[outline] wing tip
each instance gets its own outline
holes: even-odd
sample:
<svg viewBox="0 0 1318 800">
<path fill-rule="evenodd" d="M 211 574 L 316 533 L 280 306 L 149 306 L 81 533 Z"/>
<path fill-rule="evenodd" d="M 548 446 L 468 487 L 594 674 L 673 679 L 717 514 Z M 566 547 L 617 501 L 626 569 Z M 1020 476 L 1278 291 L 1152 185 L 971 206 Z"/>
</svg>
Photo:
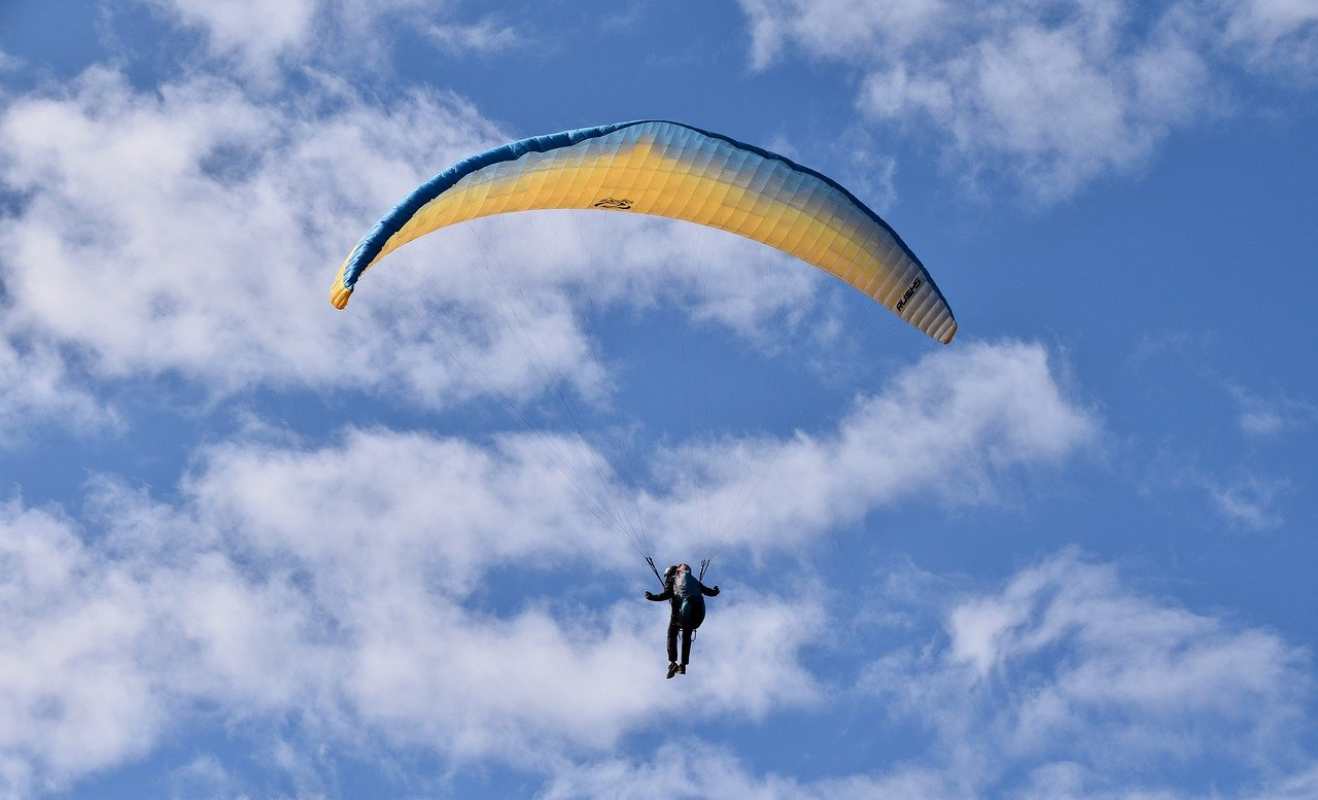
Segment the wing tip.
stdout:
<svg viewBox="0 0 1318 800">
<path fill-rule="evenodd" d="M 352 289 L 343 287 L 341 282 L 336 282 L 332 288 L 330 295 L 330 302 L 333 307 L 337 309 L 342 310 L 346 308 L 352 293 Z"/>
<path fill-rule="evenodd" d="M 347 264 L 347 259 L 341 265 L 331 287 L 330 298 L 330 302 L 333 307 L 340 310 L 345 309 L 353 292 L 353 288 L 346 285 L 345 280 L 345 276 Z"/>
<path fill-rule="evenodd" d="M 953 320 L 947 330 L 937 337 L 937 340 L 944 345 L 947 345 L 951 343 L 955 337 L 958 331 L 958 326 L 955 320 Z"/>
</svg>

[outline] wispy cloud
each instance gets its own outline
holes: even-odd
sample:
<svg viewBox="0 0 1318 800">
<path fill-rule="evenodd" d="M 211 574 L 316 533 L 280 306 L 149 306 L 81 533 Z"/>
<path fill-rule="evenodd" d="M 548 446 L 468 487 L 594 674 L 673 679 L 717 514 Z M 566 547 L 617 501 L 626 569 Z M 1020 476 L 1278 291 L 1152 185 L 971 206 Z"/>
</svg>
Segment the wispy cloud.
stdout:
<svg viewBox="0 0 1318 800">
<path fill-rule="evenodd" d="M 927 726 L 940 759 L 932 764 L 972 778 L 982 792 L 999 793 L 1020 775 L 1030 775 L 1038 796 L 1047 796 L 1044 786 L 1071 787 L 1064 795 L 1129 796 L 1121 778 L 1152 758 L 1191 766 L 1225 758 L 1243 769 L 1245 784 L 1269 782 L 1274 768 L 1302 769 L 1312 758 L 1295 745 L 1295 733 L 1306 725 L 1304 708 L 1312 688 L 1309 676 L 1310 654 L 1271 632 L 1196 613 L 1125 587 L 1113 568 L 1066 552 L 1017 573 L 1002 590 L 950 601 L 945 616 L 945 638 L 893 653 L 873 663 L 860 684 L 897 718 L 917 719 Z M 1189 793 L 1179 781 L 1161 790 L 1174 797 Z"/>
<path fill-rule="evenodd" d="M 474 23 L 448 23 L 432 25 L 426 29 L 426 35 L 443 49 L 457 53 L 470 52 L 480 54 L 489 54 L 508 50 L 526 43 L 526 37 L 514 27 L 498 23 L 493 18 L 486 18 Z"/>
<path fill-rule="evenodd" d="M 873 122 L 931 126 L 943 134 L 959 170 L 1007 174 L 1043 202 L 1064 198 L 1102 175 L 1139 168 L 1173 129 L 1224 110 L 1225 78 L 1237 52 L 1248 64 L 1269 63 L 1290 77 L 1306 78 L 1315 64 L 1315 12 L 1298 2 L 1221 3 L 1221 13 L 1192 2 L 1168 2 L 1151 7 L 1121 0 L 1088 0 L 1071 3 L 1017 1 L 968 7 L 939 0 L 910 0 L 881 4 L 787 0 L 741 0 L 752 35 L 751 62 L 756 69 L 767 69 L 792 44 L 815 58 L 843 61 L 865 73 L 857 105 Z"/>
<path fill-rule="evenodd" d="M 21 60 L 0 48 L 0 73 L 12 71 L 19 69 L 24 64 Z"/>
<path fill-rule="evenodd" d="M 1141 465 L 1132 468 L 1132 474 L 1138 474 L 1137 492 L 1148 498 L 1164 492 L 1186 493 L 1194 506 L 1206 512 L 1205 524 L 1224 520 L 1228 529 L 1264 530 L 1284 525 L 1283 501 L 1295 488 L 1293 479 L 1277 475 L 1275 465 L 1256 467 L 1238 465 L 1232 469 L 1210 468 L 1206 466 L 1204 457 L 1194 449 L 1176 446 L 1162 446 L 1152 451 L 1151 455 L 1133 454 L 1128 457 L 1133 465 L 1137 458 Z"/>
<path fill-rule="evenodd" d="M 203 0 L 140 0 L 177 24 L 202 32 L 212 57 L 235 59 L 252 73 L 269 76 L 284 56 L 294 54 L 311 48 L 318 9 L 328 4 L 320 0 L 290 0 L 274 4 L 251 0 L 242 0 L 214 3 Z"/>
<path fill-rule="evenodd" d="M 1285 433 L 1297 433 L 1311 429 L 1318 424 L 1318 407 L 1311 403 L 1282 395 L 1267 397 L 1257 394 L 1237 385 L 1229 385 L 1229 389 L 1240 409 L 1238 423 L 1242 432 L 1252 437 L 1261 438 L 1273 437 Z"/>
<path fill-rule="evenodd" d="M 751 800 L 862 800 L 881 797 L 922 798 L 933 800 L 966 796 L 950 777 L 931 770 L 908 769 L 881 776 L 857 775 L 841 778 L 806 781 L 777 773 L 757 774 L 733 754 L 707 742 L 687 740 L 683 745 L 664 745 L 650 761 L 633 761 L 619 758 L 583 764 L 564 764 L 537 796 L 542 800 L 577 800 L 611 798 L 618 800 L 639 800 L 657 795 L 688 800 L 711 797 L 733 797 Z"/>
<path fill-rule="evenodd" d="M 15 446 L 27 441 L 42 423 L 57 422 L 68 430 L 87 433 L 96 430 L 122 431 L 122 419 L 84 386 L 78 377 L 70 374 L 69 366 L 61 355 L 47 346 L 25 342 L 21 337 L 6 339 L 0 334 L 0 393 L 0 448 Z M 6 327 L 0 322 L 0 333 Z"/>
<path fill-rule="evenodd" d="M 1246 795 L 1247 800 L 1304 800 L 1318 796 L 1318 763 L 1305 770 L 1282 777 L 1271 784 Z"/>
<path fill-rule="evenodd" d="M 383 67 L 381 49 L 366 45 L 392 36 L 397 30 L 410 29 L 428 38 L 435 46 L 455 55 L 486 55 L 525 45 L 529 40 L 525 30 L 488 15 L 474 20 L 460 18 L 456 4 L 421 0 L 291 0 L 274 5 L 256 0 L 229 0 L 220 4 L 197 0 L 137 0 L 155 11 L 162 21 L 198 34 L 204 43 L 201 60 L 239 70 L 264 84 L 264 88 L 276 88 L 284 74 L 305 69 L 320 69 L 347 63 L 355 70 Z"/>
<path fill-rule="evenodd" d="M 672 485 L 671 493 L 654 498 L 646 518 L 659 520 L 658 530 L 756 547 L 795 543 L 889 505 L 937 500 L 956 503 L 993 502 L 1001 482 L 1015 469 L 1060 462 L 1094 439 L 1100 423 L 1091 412 L 1065 394 L 1044 347 L 1026 343 L 968 343 L 954 350 L 929 355 L 895 376 L 889 386 L 875 396 L 862 398 L 834 432 L 817 436 L 801 433 L 789 440 L 718 441 L 683 447 L 662 462 L 661 476 Z"/>
<path fill-rule="evenodd" d="M 241 782 L 215 756 L 203 755 L 195 758 L 187 764 L 172 771 L 169 776 L 170 796 L 171 800 L 188 800 L 205 797 L 215 798 L 226 797 L 242 798 L 246 796 L 241 790 Z"/>
<path fill-rule="evenodd" d="M 1280 499 L 1291 490 L 1291 481 L 1280 479 L 1267 479 L 1259 477 L 1250 477 L 1225 485 L 1212 485 L 1207 488 L 1217 511 L 1233 523 L 1255 531 L 1278 527 L 1285 521 L 1278 507 Z"/>
<path fill-rule="evenodd" d="M 710 797 L 732 797 L 766 800 L 868 800 L 875 798 L 917 798 L 933 800 L 1006 796 L 1023 800 L 1194 800 L 1206 795 L 1159 783 L 1156 779 L 1119 780 L 1070 762 L 1060 762 L 1030 770 L 1019 784 L 1002 793 L 985 788 L 951 770 L 911 765 L 880 772 L 805 780 L 771 771 L 760 774 L 733 754 L 708 742 L 690 742 L 687 748 L 665 745 L 649 761 L 617 759 L 563 765 L 537 796 L 542 800 L 640 800 L 657 794 L 687 800 Z M 1261 776 L 1247 782 L 1239 796 L 1251 800 L 1309 800 L 1318 784 L 1318 766 L 1277 777 Z"/>
<path fill-rule="evenodd" d="M 1310 81 L 1318 76 L 1318 6 L 1303 0 L 1244 0 L 1230 3 L 1224 0 L 1219 6 L 1226 19 L 1224 36 L 1228 46 L 1236 49 L 1251 67 Z"/>
</svg>

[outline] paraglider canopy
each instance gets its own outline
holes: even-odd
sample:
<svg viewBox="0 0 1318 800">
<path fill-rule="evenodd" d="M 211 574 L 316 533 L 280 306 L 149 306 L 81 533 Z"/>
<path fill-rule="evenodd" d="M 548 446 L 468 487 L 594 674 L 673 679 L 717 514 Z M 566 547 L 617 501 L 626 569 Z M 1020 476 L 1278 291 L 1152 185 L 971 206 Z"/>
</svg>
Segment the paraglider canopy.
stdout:
<svg viewBox="0 0 1318 800">
<path fill-rule="evenodd" d="M 395 249 L 439 228 L 484 216 L 541 209 L 589 209 L 614 213 L 638 213 L 685 220 L 731 232 L 782 250 L 843 280 L 941 343 L 950 343 L 958 328 L 950 307 L 923 264 L 888 224 L 836 181 L 778 154 L 714 133 L 671 121 L 645 120 L 593 127 L 515 141 L 465 159 L 426 181 L 376 224 L 344 260 L 331 288 L 331 303 L 344 309 L 362 274 Z"/>
</svg>

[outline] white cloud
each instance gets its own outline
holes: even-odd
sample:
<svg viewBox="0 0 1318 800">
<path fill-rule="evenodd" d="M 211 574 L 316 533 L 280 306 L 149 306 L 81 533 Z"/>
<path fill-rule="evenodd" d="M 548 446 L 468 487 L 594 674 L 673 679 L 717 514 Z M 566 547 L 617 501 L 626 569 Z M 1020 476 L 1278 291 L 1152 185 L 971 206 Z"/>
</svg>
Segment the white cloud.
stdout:
<svg viewBox="0 0 1318 800">
<path fill-rule="evenodd" d="M 259 0 L 226 0 L 222 3 L 199 0 L 137 0 L 156 11 L 160 18 L 178 27 L 198 33 L 204 39 L 206 58 L 237 67 L 249 78 L 256 78 L 264 87 L 275 88 L 282 70 L 317 69 L 346 64 L 355 70 L 381 68 L 390 49 L 365 45 L 393 39 L 401 29 L 413 30 L 426 36 L 436 47 L 454 54 L 489 54 L 524 45 L 528 40 L 524 31 L 488 15 L 470 22 L 457 19 L 455 4 L 425 0 L 290 0 L 273 5 Z"/>
<path fill-rule="evenodd" d="M 644 513 L 666 535 L 680 541 L 686 536 L 752 547 L 787 546 L 822 533 L 837 524 L 857 521 L 870 511 L 900 503 L 993 501 L 1000 482 L 1016 468 L 1059 462 L 1093 440 L 1099 425 L 1091 413 L 1067 398 L 1042 346 L 1020 343 L 967 343 L 926 356 L 894 377 L 890 386 L 875 396 L 860 399 L 835 432 L 822 435 L 798 434 L 792 439 L 714 441 L 680 448 L 661 461 L 661 477 L 672 487 L 669 494 L 648 500 Z"/>
<path fill-rule="evenodd" d="M 1013 776 L 1028 772 L 1036 796 L 1182 795 L 1185 783 L 1174 790 L 1125 786 L 1122 782 L 1152 760 L 1180 766 L 1227 762 L 1239 768 L 1243 786 L 1265 783 L 1289 765 L 1302 768 L 1305 757 L 1294 736 L 1306 723 L 1304 708 L 1312 688 L 1309 676 L 1310 655 L 1271 632 L 1196 613 L 1123 587 L 1113 568 L 1065 552 L 1019 572 L 1001 591 L 948 601 L 944 639 L 898 651 L 872 664 L 861 685 L 897 718 L 920 722 L 932 733 L 931 766 L 973 776 L 981 792 L 1000 793 Z"/>
<path fill-rule="evenodd" d="M 1237 49 L 1251 67 L 1302 79 L 1318 78 L 1318 4 L 1308 0 L 1238 0 L 1220 3 L 1222 13 L 1226 16 L 1225 39 L 1228 46 Z"/>
<path fill-rule="evenodd" d="M 844 61 L 865 73 L 857 105 L 872 121 L 933 126 L 945 134 L 958 170 L 1008 174 L 1043 202 L 1062 198 L 1106 174 L 1139 168 L 1171 130 L 1223 108 L 1229 53 L 1241 53 L 1247 62 L 1281 64 L 1302 78 L 1318 61 L 1318 13 L 1310 2 L 1287 0 L 1223 3 L 1217 11 L 1186 0 L 1147 6 L 1123 0 L 1083 0 L 1079 2 L 1037 2 L 1026 0 L 969 6 L 928 0 L 867 4 L 835 0 L 741 0 L 751 30 L 751 64 L 759 70 L 770 66 L 790 43 L 816 58 Z"/>
<path fill-rule="evenodd" d="M 649 760 L 615 758 L 559 764 L 539 796 L 544 799 L 675 797 L 807 798 L 954 798 L 1002 797 L 1072 800 L 1185 800 L 1207 796 L 1289 799 L 1312 798 L 1317 774 L 1312 757 L 1293 741 L 1309 722 L 1303 709 L 1310 692 L 1309 654 L 1269 632 L 1190 612 L 1172 603 L 1144 596 L 1122 585 L 1113 569 L 1064 552 L 1016 574 L 1001 591 L 969 596 L 950 592 L 904 594 L 899 600 L 945 611 L 945 637 L 923 638 L 930 630 L 916 631 L 916 644 L 873 663 L 862 679 L 861 692 L 878 696 L 873 725 L 895 728 L 905 720 L 933 732 L 932 740 L 911 758 L 861 773 L 805 780 L 772 770 L 760 774 L 723 747 L 696 739 L 661 745 Z"/>
<path fill-rule="evenodd" d="M 339 445 L 308 449 L 252 442 L 217 446 L 204 451 L 201 470 L 185 484 L 214 526 L 256 531 L 250 546 L 348 565 L 356 581 L 373 574 L 372 543 L 387 542 L 386 555 L 402 550 L 440 561 L 457 575 L 476 574 L 494 562 L 532 557 L 547 565 L 582 557 L 613 565 L 630 558 L 619 535 L 632 521 L 664 535 L 665 546 L 679 550 L 697 540 L 757 548 L 790 547 L 866 512 L 901 500 L 989 502 L 1012 469 L 1057 462 L 1091 440 L 1098 423 L 1061 394 L 1042 347 L 1011 344 L 967 346 L 964 350 L 930 356 L 896 377 L 890 390 L 865 400 L 830 433 L 777 439 L 727 440 L 677 449 L 660 457 L 659 489 L 625 483 L 602 453 L 572 434 L 499 434 L 487 447 L 463 439 L 376 430 L 348 430 Z M 460 596 L 467 585 L 455 580 L 447 588 Z M 878 438 L 905 443 L 877 447 Z"/>
<path fill-rule="evenodd" d="M 217 57 L 236 57 L 247 68 L 257 73 L 268 73 L 282 56 L 310 48 L 316 14 L 322 3 L 317 0 L 282 0 L 278 3 L 270 3 L 259 0 L 226 0 L 222 2 L 209 2 L 205 0 L 142 0 L 184 27 L 201 30 L 204 34 L 211 54 Z"/>
<path fill-rule="evenodd" d="M 289 0 L 275 4 L 254 0 L 227 0 L 218 3 L 201 0 L 138 0 L 157 12 L 161 18 L 182 28 L 198 32 L 205 41 L 207 58 L 238 66 L 246 76 L 273 88 L 282 67 L 293 68 L 336 63 L 348 57 L 355 68 L 374 67 L 381 62 L 381 49 L 363 45 L 388 37 L 388 25 L 396 20 L 412 21 L 419 17 L 428 22 L 448 16 L 451 4 L 416 0 Z"/>
<path fill-rule="evenodd" d="M 711 744 L 696 761 L 686 746 L 660 748 L 650 763 L 606 756 L 628 732 L 651 728 L 679 694 L 690 720 L 763 717 L 785 706 L 816 706 L 826 695 L 800 661 L 826 620 L 814 593 L 782 599 L 727 582 L 698 640 L 690 674 L 672 683 L 662 681 L 664 608 L 635 599 L 601 603 L 579 571 L 607 566 L 605 534 L 585 531 L 573 556 L 556 537 L 577 535 L 583 513 L 550 489 L 533 498 L 524 485 L 546 479 L 543 443 L 515 436 L 484 451 L 459 442 L 378 431 L 353 431 L 341 445 L 316 450 L 232 442 L 203 455 L 173 506 L 111 481 L 91 486 L 86 525 L 11 501 L 0 516 L 0 781 L 21 795 L 66 787 L 89 772 L 145 756 L 169 735 L 205 719 L 267 726 L 294 714 L 313 740 L 383 753 L 429 749 L 447 758 L 507 761 L 547 776 L 545 798 L 632 797 L 661 788 L 675 797 L 986 797 L 1020 779 L 1023 796 L 1174 796 L 1180 793 L 1128 785 L 1129 775 L 1151 755 L 1184 765 L 1218 757 L 1241 767 L 1241 787 L 1272 786 L 1276 797 L 1303 797 L 1304 773 L 1286 768 L 1303 757 L 1294 733 L 1305 724 L 1309 655 L 1266 631 L 1195 613 L 1125 588 L 1112 569 L 1065 553 L 1016 574 L 1002 590 L 976 595 L 909 586 L 895 602 L 943 610 L 944 633 L 870 664 L 850 702 L 876 702 L 883 725 L 910 722 L 933 738 L 918 761 L 876 767 L 875 772 L 804 781 L 788 775 L 759 775 Z M 491 566 L 515 562 L 552 577 L 562 589 L 498 614 L 485 609 L 478 588 Z M 202 759 L 176 775 L 178 787 L 228 783 L 219 763 Z M 303 744 L 289 744 L 278 761 L 296 772 Z M 934 631 L 907 625 L 903 634 L 921 639 Z M 516 527 L 526 513 L 543 532 Z M 1291 776 L 1267 783 L 1264 767 Z"/>
<path fill-rule="evenodd" d="M 239 790 L 240 783 L 215 756 L 203 755 L 195 758 L 187 764 L 173 771 L 169 776 L 170 800 L 218 800 L 222 798 L 232 798 L 236 800 L 243 800 L 248 796 Z"/>
<path fill-rule="evenodd" d="M 92 770 L 139 755 L 151 746 L 138 734 L 159 728 L 168 716 L 167 704 L 153 690 L 151 678 L 139 669 L 133 644 L 151 625 L 150 603 L 142 587 L 118 569 L 96 570 L 66 522 L 53 515 L 8 504 L 0 508 L 0 618 L 0 753 L 1 793 L 25 794 L 29 784 L 51 773 Z"/>
<path fill-rule="evenodd" d="M 1283 777 L 1256 792 L 1245 795 L 1250 800 L 1310 800 L 1318 795 L 1318 763 L 1304 770 Z"/>
<path fill-rule="evenodd" d="M 667 693 L 653 689 L 663 664 L 664 609 L 635 600 L 602 605 L 578 572 L 635 568 L 613 520 L 594 506 L 626 507 L 639 487 L 621 485 L 598 453 L 573 437 L 528 433 L 497 436 L 487 445 L 417 434 L 349 428 L 339 443 L 313 448 L 249 425 L 252 438 L 215 445 L 198 454 L 174 505 L 108 479 L 91 484 L 84 525 L 10 502 L 0 525 L 4 652 L 25 654 L 0 664 L 0 689 L 13 713 L 0 720 L 0 749 L 10 780 L 63 785 L 88 771 L 143 756 L 174 727 L 188 725 L 202 705 L 231 720 L 262 719 L 295 710 L 319 736 L 357 738 L 372 730 L 393 746 L 438 748 L 448 757 L 505 759 L 543 769 L 555 759 L 609 747 L 667 707 Z M 777 472 L 823 446 L 843 468 L 814 477 L 816 494 L 832 504 L 849 497 L 840 517 L 816 513 L 808 536 L 865 507 L 916 491 L 906 485 L 958 463 L 958 480 L 972 478 L 988 493 L 997 472 L 1018 464 L 1059 459 L 1092 434 L 1093 421 L 1062 398 L 1040 347 L 972 345 L 928 358 L 895 377 L 892 388 L 862 404 L 825 442 L 731 443 L 735 453 L 762 450 L 759 469 Z M 679 691 L 702 715 L 759 718 L 782 706 L 818 703 L 821 692 L 799 658 L 821 628 L 824 608 L 815 593 L 778 599 L 726 581 Z M 517 565 L 547 575 L 563 575 L 560 590 L 498 615 L 481 608 L 479 588 L 493 566 Z M 672 514 L 691 498 L 683 493 L 648 497 L 651 512 Z M 908 442 L 876 463 L 867 452 L 894 435 Z M 794 542 L 782 529 L 769 529 L 767 547 Z M 787 520 L 803 512 L 792 506 L 771 512 Z M 858 490 L 861 471 L 880 489 Z M 969 464 L 969 449 L 986 454 Z"/>
<path fill-rule="evenodd" d="M 443 49 L 459 53 L 470 52 L 481 54 L 489 54 L 508 50 L 523 44 L 526 37 L 515 28 L 497 23 L 491 18 L 486 18 L 474 23 L 465 24 L 457 23 L 446 23 L 432 25 L 426 29 L 427 36 Z"/>
<path fill-rule="evenodd" d="M 447 230 L 394 255 L 371 279 L 347 314 L 333 313 L 326 300 L 335 267 L 371 222 L 427 176 L 466 155 L 508 139 L 457 97 L 421 93 L 383 110 L 326 84 L 292 105 L 253 100 L 233 83 L 197 78 L 147 93 L 135 92 L 118 73 L 95 68 L 73 83 L 65 95 L 19 97 L 0 114 L 0 186 L 22 199 L 3 228 L 4 335 L 49 354 L 77 352 L 88 373 L 103 380 L 178 374 L 222 393 L 256 385 L 374 390 L 435 406 L 486 394 L 523 398 L 561 381 L 598 398 L 608 383 L 583 319 L 588 310 L 603 305 L 643 306 L 674 298 L 695 318 L 717 321 L 751 336 L 768 335 L 766 322 L 799 324 L 821 279 L 770 248 L 695 226 L 567 213 L 504 217 Z"/>
<path fill-rule="evenodd" d="M 580 764 L 563 764 L 537 796 L 538 800 L 635 800 L 658 796 L 686 800 L 714 797 L 733 797 L 751 800 L 875 800 L 880 797 L 907 800 L 937 800 L 947 798 L 1011 797 L 1020 800 L 1189 800 L 1216 795 L 1182 790 L 1175 786 L 1145 786 L 1137 782 L 1120 780 L 1072 762 L 1057 762 L 1029 771 L 1020 785 L 1001 791 L 964 780 L 953 770 L 907 765 L 884 773 L 860 774 L 806 781 L 773 772 L 758 774 L 733 754 L 706 742 L 689 739 L 685 746 L 663 745 L 650 761 L 609 760 Z M 1247 794 L 1231 795 L 1257 800 L 1311 800 L 1318 785 L 1318 767 L 1268 781 L 1260 780 L 1244 789 Z"/>
<path fill-rule="evenodd" d="M 22 60 L 8 53 L 0 48 L 0 73 L 15 71 L 24 65 Z"/>
<path fill-rule="evenodd" d="M 1031 770 L 1024 785 L 1011 796 L 1023 800 L 1189 800 L 1196 795 L 1178 791 L 1173 788 L 1155 789 L 1114 781 L 1079 764 L 1064 761 L 1047 765 Z"/>
<path fill-rule="evenodd" d="M 837 137 L 834 151 L 844 165 L 841 175 L 844 183 L 870 206 L 881 211 L 894 205 L 899 197 L 896 185 L 897 159 L 884 153 L 885 149 L 872 133 L 862 126 L 856 125 L 848 128 Z"/>
<path fill-rule="evenodd" d="M 752 800 L 858 800 L 874 798 L 926 798 L 932 800 L 967 796 L 946 776 L 917 769 L 904 770 L 880 777 L 860 775 L 806 782 L 778 774 L 757 775 L 731 753 L 698 739 L 686 739 L 681 745 L 669 744 L 660 747 L 652 761 L 638 762 L 616 759 L 584 764 L 564 764 L 538 795 L 539 800 L 577 800 L 587 798 L 609 798 L 615 800 L 638 800 L 642 798 L 663 797 L 681 800 L 716 797 Z"/>
<path fill-rule="evenodd" d="M 531 557 L 544 567 L 583 560 L 616 566 L 631 557 L 613 524 L 624 503 L 606 461 L 579 439 L 549 434 L 510 435 L 498 438 L 489 449 L 461 439 L 439 439 L 419 434 L 350 430 L 341 445 L 306 451 L 253 444 L 236 444 L 212 448 L 204 457 L 204 469 L 186 483 L 196 503 L 215 527 L 241 531 L 247 546 L 266 554 L 295 554 L 316 567 L 325 581 L 331 569 L 345 569 L 343 591 L 355 591 L 392 583 L 400 554 L 416 565 L 433 563 L 450 576 L 437 589 L 451 596 L 463 596 L 489 565 Z"/>
<path fill-rule="evenodd" d="M 757 70 L 766 68 L 779 58 L 784 46 L 790 42 L 797 42 L 810 53 L 820 55 L 831 53 L 844 58 L 863 58 L 878 41 L 898 47 L 908 40 L 916 40 L 930 33 L 945 22 L 947 17 L 962 12 L 940 0 L 903 0 L 882 5 L 840 0 L 740 0 L 751 26 L 752 42 L 752 64 Z"/>
<path fill-rule="evenodd" d="M 1263 407 L 1256 407 L 1242 411 L 1238 422 L 1242 431 L 1250 435 L 1267 436 L 1276 434 L 1285 429 L 1286 423 L 1282 416 L 1274 409 Z"/>
<path fill-rule="evenodd" d="M 1240 408 L 1238 423 L 1243 433 L 1258 438 L 1274 437 L 1283 433 L 1294 433 L 1309 429 L 1318 423 L 1318 408 L 1309 402 L 1284 396 L 1264 397 L 1237 386 L 1233 385 L 1228 387 Z"/>
<path fill-rule="evenodd" d="M 601 604 L 583 575 L 609 569 L 591 554 L 606 545 L 578 528 L 569 503 L 556 506 L 552 484 L 525 485 L 545 478 L 543 443 L 524 436 L 484 454 L 456 443 L 358 432 L 341 448 L 310 452 L 230 445 L 203 458 L 173 506 L 109 480 L 92 485 L 86 526 L 12 501 L 0 513 L 0 774 L 17 794 L 65 786 L 91 771 L 146 756 L 170 733 L 206 719 L 237 723 L 296 715 L 316 739 L 348 741 L 359 747 L 428 749 L 447 757 L 503 759 L 534 768 L 569 753 L 611 748 L 627 732 L 650 725 L 678 691 L 705 716 L 759 718 L 784 705 L 814 704 L 820 692 L 798 659 L 819 628 L 823 607 L 814 599 L 764 597 L 744 586 L 726 585 L 697 641 L 691 671 L 676 685 L 661 680 L 667 608 L 635 598 Z M 520 598 L 519 609 L 497 614 L 466 602 L 494 562 L 562 576 L 557 592 Z M 525 514 L 538 506 L 544 532 L 534 532 Z"/>
<path fill-rule="evenodd" d="M 1210 484 L 1207 488 L 1218 512 L 1234 523 L 1256 531 L 1277 527 L 1285 521 L 1277 507 L 1281 498 L 1291 489 L 1291 483 L 1283 479 L 1270 479 L 1254 476 L 1225 485 Z"/>
<path fill-rule="evenodd" d="M 117 415 L 79 384 L 78 380 L 69 374 L 69 367 L 58 353 L 43 345 L 32 345 L 0 338 L 0 385 L 5 389 L 0 395 L 0 448 L 26 443 L 40 423 L 56 423 L 73 431 L 121 430 L 122 424 Z"/>
</svg>

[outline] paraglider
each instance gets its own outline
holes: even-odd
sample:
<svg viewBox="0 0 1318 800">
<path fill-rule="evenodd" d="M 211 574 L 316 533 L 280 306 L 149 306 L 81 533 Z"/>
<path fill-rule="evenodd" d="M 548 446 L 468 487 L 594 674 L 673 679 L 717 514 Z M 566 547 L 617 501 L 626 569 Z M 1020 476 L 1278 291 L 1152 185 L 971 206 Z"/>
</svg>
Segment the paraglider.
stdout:
<svg viewBox="0 0 1318 800">
<path fill-rule="evenodd" d="M 667 631 L 667 654 L 669 662 L 666 677 L 670 679 L 676 674 L 686 674 L 694 632 L 699 628 L 705 617 L 704 596 L 719 596 L 720 590 L 719 586 L 707 587 L 702 582 L 705 564 L 702 564 L 701 576 L 692 575 L 690 565 L 682 563 L 668 566 L 662 579 L 664 590 L 660 595 L 645 591 L 646 599 L 652 601 L 670 600 L 670 619 Z M 677 645 L 679 631 L 681 635 L 681 652 L 679 661 Z"/>
<path fill-rule="evenodd" d="M 611 213 L 638 213 L 684 220 L 725 230 L 777 248 L 833 275 L 885 306 L 910 324 L 944 344 L 952 341 L 958 326 L 943 295 L 922 263 L 889 225 L 835 180 L 772 152 L 714 133 L 671 121 L 645 120 L 580 129 L 515 141 L 463 160 L 426 181 L 374 226 L 345 259 L 331 287 L 331 303 L 344 309 L 364 272 L 400 246 L 443 227 L 490 215 L 544 209 L 590 209 Z"/>
<path fill-rule="evenodd" d="M 947 345 L 957 333 L 956 319 L 935 281 L 914 253 L 888 224 L 834 179 L 775 153 L 722 135 L 672 121 L 644 120 L 579 129 L 514 141 L 462 160 L 422 184 L 379 221 L 346 256 L 331 286 L 332 306 L 344 310 L 364 273 L 401 246 L 446 226 L 496 214 L 547 209 L 577 209 L 660 216 L 718 228 L 768 245 L 829 273 L 868 296 L 932 338 Z M 669 678 L 686 672 L 694 632 L 705 618 L 704 596 L 718 596 L 719 587 L 707 588 L 686 564 L 674 564 L 660 580 L 662 593 L 644 593 L 648 600 L 672 602 L 667 639 Z M 625 531 L 630 528 L 624 515 L 615 514 Z M 680 659 L 675 645 L 680 632 L 683 643 Z M 645 558 L 658 577 L 651 555 Z"/>
</svg>

